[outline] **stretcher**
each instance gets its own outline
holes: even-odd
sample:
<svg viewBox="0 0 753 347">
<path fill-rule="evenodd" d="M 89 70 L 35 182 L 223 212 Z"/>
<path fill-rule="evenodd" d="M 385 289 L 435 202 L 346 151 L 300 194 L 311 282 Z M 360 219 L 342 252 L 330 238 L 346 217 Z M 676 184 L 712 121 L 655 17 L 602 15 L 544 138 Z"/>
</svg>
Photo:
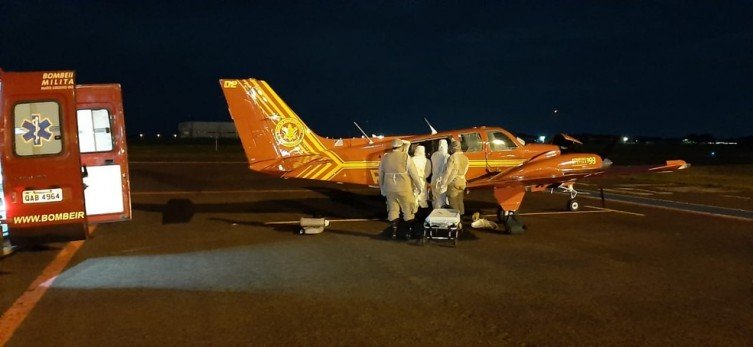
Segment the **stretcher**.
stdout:
<svg viewBox="0 0 753 347">
<path fill-rule="evenodd" d="M 429 240 L 446 240 L 451 242 L 452 246 L 456 246 L 458 241 L 458 237 L 463 228 L 459 211 L 452 209 L 434 209 L 426 218 L 424 222 L 423 234 L 420 242 L 422 245 L 426 244 Z"/>
</svg>

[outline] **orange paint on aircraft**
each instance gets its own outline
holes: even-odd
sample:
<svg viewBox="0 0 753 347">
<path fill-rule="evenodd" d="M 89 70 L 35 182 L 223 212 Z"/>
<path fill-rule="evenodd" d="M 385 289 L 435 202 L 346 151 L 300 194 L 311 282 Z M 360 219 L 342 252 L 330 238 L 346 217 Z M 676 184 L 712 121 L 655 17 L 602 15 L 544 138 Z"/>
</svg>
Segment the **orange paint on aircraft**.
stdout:
<svg viewBox="0 0 753 347">
<path fill-rule="evenodd" d="M 250 169 L 283 178 L 297 178 L 374 186 L 378 185 L 377 172 L 381 156 L 391 149 L 391 141 L 396 138 L 409 141 L 414 145 L 424 145 L 428 157 L 434 152 L 440 139 L 461 141 L 464 152 L 469 159 L 470 167 L 467 175 L 468 189 L 493 188 L 495 197 L 504 213 L 513 213 L 518 210 L 526 191 L 538 191 L 548 188 L 563 188 L 574 194 L 572 187 L 575 180 L 603 174 L 610 171 L 611 162 L 604 162 L 600 156 L 590 153 L 561 153 L 559 146 L 544 144 L 527 144 L 506 130 L 498 127 L 478 127 L 439 132 L 435 134 L 336 139 L 328 139 L 315 134 L 266 82 L 252 79 L 221 79 L 220 84 L 248 160 Z M 658 170 L 671 171 L 688 167 L 684 161 L 677 160 L 662 166 L 643 167 L 639 170 Z"/>
</svg>

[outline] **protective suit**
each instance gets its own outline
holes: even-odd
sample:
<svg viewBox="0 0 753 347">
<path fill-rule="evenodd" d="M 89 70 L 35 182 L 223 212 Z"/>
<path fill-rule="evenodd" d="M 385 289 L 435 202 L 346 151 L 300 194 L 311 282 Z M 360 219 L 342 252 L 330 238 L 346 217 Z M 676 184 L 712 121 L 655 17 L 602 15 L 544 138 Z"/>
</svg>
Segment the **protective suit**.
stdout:
<svg viewBox="0 0 753 347">
<path fill-rule="evenodd" d="M 464 213 L 464 204 L 463 200 L 464 191 L 466 187 L 466 180 L 465 176 L 469 167 L 469 160 L 462 151 L 461 144 L 457 141 L 453 141 L 451 145 L 452 153 L 447 162 L 445 173 L 442 177 L 441 185 L 447 185 L 447 197 L 451 208 L 458 210 L 462 216 Z"/>
<path fill-rule="evenodd" d="M 441 178 L 444 173 L 447 161 L 449 157 L 447 141 L 443 139 L 439 141 L 439 147 L 437 151 L 432 154 L 431 159 L 432 170 L 431 171 L 432 175 L 431 184 L 433 209 L 441 208 L 447 203 L 446 188 L 441 188 Z"/>
<path fill-rule="evenodd" d="M 411 158 L 417 171 L 422 183 L 419 187 L 419 194 L 417 197 L 417 203 L 420 208 L 428 208 L 428 201 L 427 183 L 426 179 L 431 175 L 432 169 L 431 162 L 426 157 L 424 146 L 419 145 L 415 148 L 413 157 Z"/>
<path fill-rule="evenodd" d="M 392 151 L 384 155 L 380 163 L 379 170 L 379 182 L 382 195 L 386 197 L 388 220 L 394 223 L 398 218 L 402 209 L 404 221 L 413 221 L 416 210 L 415 198 L 418 193 L 418 188 L 423 184 L 412 159 L 411 160 L 407 152 L 403 151 L 403 142 L 397 138 L 392 144 Z"/>
</svg>

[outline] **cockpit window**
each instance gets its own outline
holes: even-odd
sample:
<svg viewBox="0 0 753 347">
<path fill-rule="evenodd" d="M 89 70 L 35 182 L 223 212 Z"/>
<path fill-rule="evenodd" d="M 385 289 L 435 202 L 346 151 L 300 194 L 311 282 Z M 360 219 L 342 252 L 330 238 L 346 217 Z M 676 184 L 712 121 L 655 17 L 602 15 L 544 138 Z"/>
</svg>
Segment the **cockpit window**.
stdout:
<svg viewBox="0 0 753 347">
<path fill-rule="evenodd" d="M 495 131 L 489 131 L 488 135 L 490 147 L 492 151 L 498 151 L 509 150 L 517 148 L 517 146 L 513 140 L 501 132 Z"/>
<path fill-rule="evenodd" d="M 476 133 L 469 133 L 465 134 L 461 134 L 461 147 L 464 152 L 477 152 L 482 151 L 482 143 L 481 139 L 480 134 Z"/>
</svg>

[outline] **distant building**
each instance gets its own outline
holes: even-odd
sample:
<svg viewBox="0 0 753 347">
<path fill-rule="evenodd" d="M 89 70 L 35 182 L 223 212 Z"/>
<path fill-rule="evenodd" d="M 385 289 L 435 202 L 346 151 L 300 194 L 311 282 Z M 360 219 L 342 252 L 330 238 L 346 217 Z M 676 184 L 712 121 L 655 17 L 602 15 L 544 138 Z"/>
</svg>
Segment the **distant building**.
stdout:
<svg viewBox="0 0 753 347">
<path fill-rule="evenodd" d="M 230 138 L 237 139 L 238 135 L 233 122 L 204 122 L 193 121 L 189 122 L 182 122 L 178 124 L 178 134 L 180 138 Z"/>
</svg>

